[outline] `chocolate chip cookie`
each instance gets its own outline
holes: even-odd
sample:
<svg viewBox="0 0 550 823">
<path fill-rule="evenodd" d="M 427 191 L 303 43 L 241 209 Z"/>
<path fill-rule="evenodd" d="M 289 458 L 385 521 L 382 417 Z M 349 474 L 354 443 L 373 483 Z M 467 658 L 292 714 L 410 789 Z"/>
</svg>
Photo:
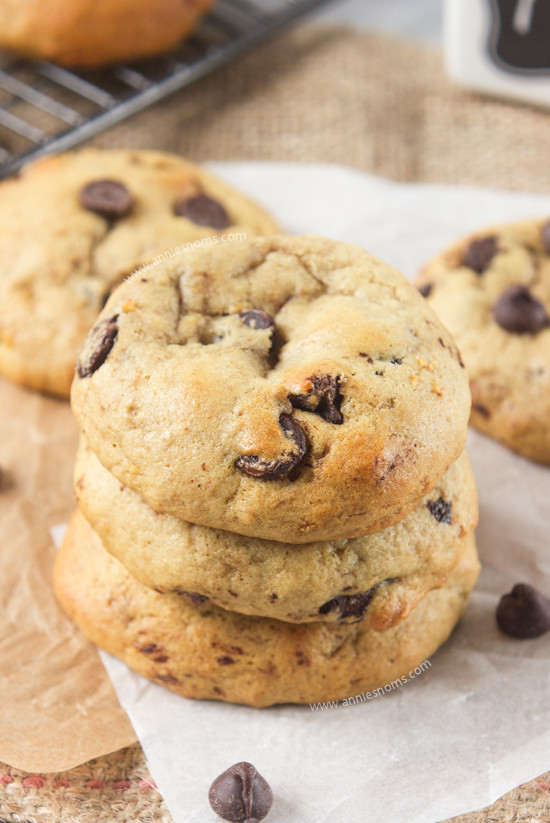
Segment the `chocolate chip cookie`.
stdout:
<svg viewBox="0 0 550 823">
<path fill-rule="evenodd" d="M 337 541 L 321 541 L 297 546 L 243 536 L 186 522 L 171 515 L 156 513 L 148 504 L 104 468 L 85 443 L 81 442 L 75 470 L 75 494 L 80 509 L 107 549 L 142 583 L 160 592 L 174 592 L 200 603 L 209 600 L 218 606 L 244 614 L 265 616 L 292 622 L 356 622 L 361 620 L 378 631 L 398 624 L 430 590 L 442 586 L 464 550 L 464 537 L 471 533 L 477 524 L 477 502 L 473 475 L 465 452 L 437 485 L 402 522 L 369 536 Z"/>
<path fill-rule="evenodd" d="M 132 578 L 121 563 L 108 554 L 80 512 L 76 512 L 56 561 L 55 582 L 57 595 L 66 612 L 93 642 L 120 658 L 139 673 L 186 697 L 216 699 L 260 707 L 280 703 L 307 703 L 348 698 L 383 687 L 402 677 L 406 678 L 445 641 L 462 614 L 478 574 L 479 566 L 473 536 L 463 538 L 468 545 L 458 565 L 443 588 L 431 591 L 397 627 L 376 633 L 364 623 L 348 625 L 313 623 L 297 625 L 266 618 L 245 616 L 219 608 L 208 602 L 195 605 L 175 594 L 158 594 Z"/>
<path fill-rule="evenodd" d="M 291 543 L 354 537 L 378 531 L 404 518 L 434 486 L 463 451 L 470 406 L 469 384 L 453 339 L 423 299 L 401 274 L 358 247 L 321 238 L 284 236 L 228 243 L 199 249 L 124 282 L 112 295 L 80 353 L 72 394 L 73 409 L 92 450 L 119 481 L 138 493 L 156 510 L 195 523 L 247 535 Z"/>
<path fill-rule="evenodd" d="M 43 159 L 25 169 L 19 177 L 0 183 L 0 373 L 28 387 L 68 397 L 76 355 L 113 287 L 140 266 L 168 258 L 178 259 L 186 252 L 187 244 L 221 241 L 221 237 L 273 233 L 277 227 L 264 211 L 204 170 L 176 156 L 148 151 L 105 151 L 90 149 Z"/>
<path fill-rule="evenodd" d="M 418 279 L 419 289 L 455 337 L 469 374 L 473 401 L 471 423 L 515 451 L 539 462 L 550 463 L 550 295 L 550 221 L 542 219 L 519 222 L 487 229 L 457 242 L 424 267 Z"/>
</svg>

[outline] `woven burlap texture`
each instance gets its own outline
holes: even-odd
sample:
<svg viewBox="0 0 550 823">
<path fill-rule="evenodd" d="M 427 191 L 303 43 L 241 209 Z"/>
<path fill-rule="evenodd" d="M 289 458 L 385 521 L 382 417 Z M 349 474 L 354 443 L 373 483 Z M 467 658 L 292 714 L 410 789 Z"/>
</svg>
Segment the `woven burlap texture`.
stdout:
<svg viewBox="0 0 550 823">
<path fill-rule="evenodd" d="M 182 153 L 194 160 L 258 160 L 342 163 L 394 179 L 469 184 L 537 191 L 550 191 L 550 116 L 544 112 L 506 102 L 484 99 L 452 87 L 445 77 L 440 51 L 374 34 L 346 29 L 303 26 L 279 37 L 249 55 L 91 141 L 102 147 L 154 148 Z M 152 783 L 141 748 L 136 745 L 59 775 L 29 775 L 0 764 L 0 820 L 39 823 L 110 823 L 134 820 L 169 823 L 170 815 Z M 506 795 L 486 810 L 454 818 L 452 823 L 550 823 L 550 772 Z"/>
</svg>

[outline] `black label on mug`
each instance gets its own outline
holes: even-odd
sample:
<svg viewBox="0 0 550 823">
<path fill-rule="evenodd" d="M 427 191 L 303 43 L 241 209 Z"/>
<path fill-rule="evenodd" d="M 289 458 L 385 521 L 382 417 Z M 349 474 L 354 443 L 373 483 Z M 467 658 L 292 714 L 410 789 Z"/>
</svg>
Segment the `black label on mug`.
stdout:
<svg viewBox="0 0 550 823">
<path fill-rule="evenodd" d="M 529 75 L 550 74 L 550 0 L 487 0 L 490 4 L 491 22 L 489 41 L 489 53 L 491 58 L 501 69 L 518 74 Z"/>
</svg>

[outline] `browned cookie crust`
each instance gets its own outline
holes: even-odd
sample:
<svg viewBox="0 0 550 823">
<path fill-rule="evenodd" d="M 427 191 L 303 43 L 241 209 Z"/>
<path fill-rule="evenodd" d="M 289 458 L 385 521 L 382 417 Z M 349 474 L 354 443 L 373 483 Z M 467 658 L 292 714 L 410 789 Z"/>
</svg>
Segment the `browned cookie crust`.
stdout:
<svg viewBox="0 0 550 823">
<path fill-rule="evenodd" d="M 278 703 L 305 703 L 345 698 L 382 687 L 407 674 L 432 655 L 447 638 L 463 612 L 480 570 L 473 537 L 464 538 L 465 554 L 443 588 L 430 592 L 400 625 L 384 632 L 376 632 L 361 623 L 349 625 L 315 623 L 296 625 L 265 618 L 249 617 L 220 609 L 208 603 L 196 607 L 177 595 L 156 593 L 136 581 L 115 558 L 109 555 L 82 515 L 77 512 L 72 521 L 56 561 L 55 582 L 57 595 L 66 612 L 92 641 L 118 657 L 141 674 L 187 697 L 217 699 L 260 707 Z"/>
<path fill-rule="evenodd" d="M 72 406 L 94 453 L 119 480 L 141 495 L 154 509 L 193 522 L 248 535 L 292 543 L 357 536 L 381 530 L 403 518 L 431 490 L 464 449 L 470 398 L 467 379 L 451 336 L 403 275 L 356 246 L 313 237 L 260 238 L 193 250 L 182 258 L 125 281 L 112 295 L 82 350 L 72 391 Z"/>
<path fill-rule="evenodd" d="M 550 464 L 550 221 L 539 219 L 492 227 L 458 241 L 427 265 L 418 278 L 419 289 L 455 337 L 469 374 L 473 401 L 471 423 L 515 451 L 539 462 Z"/>
<path fill-rule="evenodd" d="M 385 530 L 365 537 L 296 545 L 258 539 L 193 524 L 157 512 L 107 471 L 83 441 L 80 446 L 75 473 L 75 490 L 78 506 L 107 549 L 142 583 L 161 592 L 187 593 L 193 602 L 209 601 L 232 611 L 293 622 L 355 622 L 362 620 L 375 630 L 384 630 L 402 621 L 427 592 L 442 585 L 463 554 L 463 538 L 472 532 L 478 522 L 475 483 L 467 455 L 463 454 L 437 485 L 405 519 Z"/>
<path fill-rule="evenodd" d="M 226 235 L 272 233 L 277 226 L 260 208 L 199 167 L 176 156 L 158 152 L 85 150 L 46 158 L 26 168 L 19 177 L 0 183 L 0 373 L 26 386 L 68 397 L 76 355 L 113 287 L 140 266 L 164 255 L 173 257 L 195 242 L 216 242 Z"/>
<path fill-rule="evenodd" d="M 45 59 L 65 65 L 94 66 L 149 56 L 164 52 L 175 46 L 193 29 L 201 15 L 213 5 L 213 0 L 118 0 L 0 0 L 0 47 L 32 58 Z"/>
</svg>

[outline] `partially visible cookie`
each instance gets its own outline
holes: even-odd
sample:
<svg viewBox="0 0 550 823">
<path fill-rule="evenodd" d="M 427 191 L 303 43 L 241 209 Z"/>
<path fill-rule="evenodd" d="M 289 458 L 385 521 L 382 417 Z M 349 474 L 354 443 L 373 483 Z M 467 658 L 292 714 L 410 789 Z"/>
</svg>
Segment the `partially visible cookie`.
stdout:
<svg viewBox="0 0 550 823">
<path fill-rule="evenodd" d="M 50 60 L 64 65 L 96 66 L 159 54 L 176 46 L 193 28 L 202 14 L 212 6 L 214 0 L 102 0 L 27 0 L 23 1 L 0 0 L 0 47 L 32 58 Z"/>
<path fill-rule="evenodd" d="M 295 625 L 266 618 L 250 617 L 230 612 L 207 603 L 196 606 L 175 594 L 158 594 L 136 581 L 115 558 L 109 555 L 82 515 L 75 513 L 56 561 L 55 582 L 57 595 L 66 612 L 93 642 L 120 658 L 139 673 L 187 697 L 216 699 L 260 707 L 280 703 L 310 703 L 350 697 L 385 686 L 408 674 L 430 657 L 447 638 L 463 612 L 480 570 L 473 537 L 465 538 L 467 547 L 460 562 L 443 588 L 430 592 L 400 625 L 384 632 L 375 632 L 363 623 L 348 625 L 314 623 Z"/>
<path fill-rule="evenodd" d="M 132 490 L 118 482 L 82 441 L 75 468 L 75 494 L 80 509 L 107 549 L 142 583 L 160 592 L 186 593 L 193 603 L 209 600 L 216 605 L 245 614 L 265 616 L 292 622 L 356 622 L 361 620 L 378 631 L 398 624 L 430 590 L 442 586 L 464 551 L 464 537 L 471 533 L 477 524 L 477 502 L 474 478 L 466 453 L 461 456 L 437 485 L 405 519 L 381 532 L 353 539 L 294 545 L 252 538 L 189 523 L 170 515 L 157 513 Z"/>
<path fill-rule="evenodd" d="M 112 295 L 80 353 L 72 394 L 72 408 L 96 456 L 122 482 L 138 493 L 156 510 L 211 527 L 291 543 L 358 536 L 377 531 L 402 519 L 436 483 L 463 451 L 470 406 L 468 382 L 453 339 L 421 297 L 401 274 L 358 247 L 321 238 L 278 236 L 203 247 L 123 283 Z"/>
<path fill-rule="evenodd" d="M 68 397 L 77 353 L 113 287 L 146 262 L 185 256 L 187 244 L 221 242 L 222 238 L 272 233 L 278 229 L 269 216 L 260 208 L 203 169 L 176 156 L 158 152 L 88 149 L 46 158 L 26 167 L 18 177 L 0 183 L 0 373 L 28 387 Z"/>
<path fill-rule="evenodd" d="M 459 347 L 469 375 L 473 400 L 471 423 L 515 451 L 539 462 L 550 464 L 550 220 L 534 219 L 487 229 L 459 241 L 437 257 L 423 269 L 418 279 L 418 287 L 453 335 Z"/>
</svg>

